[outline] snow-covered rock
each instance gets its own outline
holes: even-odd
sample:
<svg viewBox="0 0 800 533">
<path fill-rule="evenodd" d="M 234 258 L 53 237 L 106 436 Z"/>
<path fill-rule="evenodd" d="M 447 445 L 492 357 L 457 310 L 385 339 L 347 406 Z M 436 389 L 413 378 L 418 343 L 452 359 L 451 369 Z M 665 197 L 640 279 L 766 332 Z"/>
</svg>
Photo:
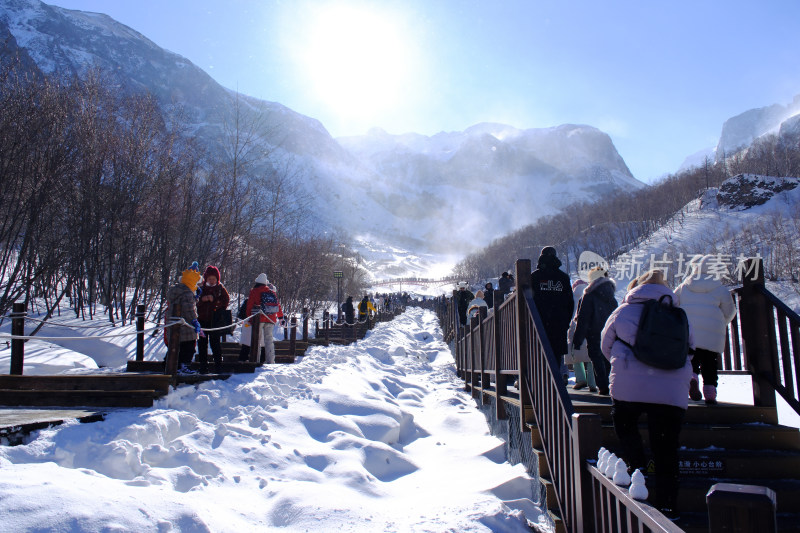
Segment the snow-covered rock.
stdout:
<svg viewBox="0 0 800 533">
<path fill-rule="evenodd" d="M 777 194 L 786 191 L 790 191 L 796 188 L 800 182 L 800 178 L 783 178 L 762 176 L 750 174 L 740 174 L 729 179 L 722 183 L 716 196 L 718 204 L 733 209 L 742 210 L 765 204 Z"/>
</svg>

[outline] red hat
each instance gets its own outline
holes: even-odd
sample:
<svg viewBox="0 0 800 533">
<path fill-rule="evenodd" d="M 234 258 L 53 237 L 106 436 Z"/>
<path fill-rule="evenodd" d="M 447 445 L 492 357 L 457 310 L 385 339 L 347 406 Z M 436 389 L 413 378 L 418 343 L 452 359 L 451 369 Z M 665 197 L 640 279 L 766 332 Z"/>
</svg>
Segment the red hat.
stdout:
<svg viewBox="0 0 800 533">
<path fill-rule="evenodd" d="M 221 280 L 220 273 L 218 268 L 212 265 L 209 265 L 206 269 L 203 277 L 205 279 L 212 275 L 216 277 L 218 283 L 222 281 Z"/>
</svg>

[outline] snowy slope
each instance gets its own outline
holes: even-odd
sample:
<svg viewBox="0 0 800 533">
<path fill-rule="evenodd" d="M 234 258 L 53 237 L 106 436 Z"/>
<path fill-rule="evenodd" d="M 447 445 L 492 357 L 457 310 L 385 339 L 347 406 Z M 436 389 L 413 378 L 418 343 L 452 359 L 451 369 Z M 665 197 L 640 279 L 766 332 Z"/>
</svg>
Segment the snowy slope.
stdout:
<svg viewBox="0 0 800 533">
<path fill-rule="evenodd" d="M 270 366 L 253 375 L 235 375 L 228 380 L 178 388 L 149 410 L 123 409 L 110 413 L 104 423 L 68 424 L 36 433 L 26 445 L 0 448 L 0 517 L 5 531 L 249 531 L 279 528 L 284 531 L 528 531 L 525 518 L 537 523 L 541 511 L 531 500 L 531 481 L 521 465 L 511 466 L 504 457 L 503 442 L 489 435 L 486 421 L 455 375 L 453 361 L 432 313 L 413 308 L 393 322 L 381 324 L 363 340 L 348 347 L 313 347 L 299 364 Z"/>
<path fill-rule="evenodd" d="M 618 281 L 617 296 L 620 300 L 625 293 L 625 286 L 636 274 L 645 272 L 655 258 L 657 268 L 667 268 L 667 274 L 674 288 L 682 281 L 686 274 L 686 264 L 693 255 L 719 254 L 728 271 L 732 274 L 741 255 L 750 257 L 757 253 L 766 258 L 770 252 L 770 242 L 760 242 L 744 245 L 742 233 L 775 213 L 789 214 L 797 210 L 800 205 L 800 178 L 779 178 L 746 174 L 727 179 L 719 189 L 710 189 L 697 199 L 689 203 L 667 223 L 612 264 L 613 273 Z M 800 313 L 800 296 L 790 283 L 768 283 L 768 288 L 781 298 L 796 311 Z M 739 244 L 742 251 L 734 256 L 724 251 L 731 248 L 732 243 Z"/>
</svg>

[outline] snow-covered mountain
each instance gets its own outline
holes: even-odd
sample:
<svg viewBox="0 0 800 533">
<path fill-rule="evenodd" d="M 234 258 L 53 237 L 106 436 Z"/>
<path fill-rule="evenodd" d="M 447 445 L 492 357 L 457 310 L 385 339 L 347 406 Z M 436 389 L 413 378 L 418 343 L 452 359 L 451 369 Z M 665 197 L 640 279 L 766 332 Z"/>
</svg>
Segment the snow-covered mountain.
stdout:
<svg viewBox="0 0 800 533">
<path fill-rule="evenodd" d="M 800 139 L 800 93 L 794 97 L 792 102 L 788 104 L 775 104 L 761 108 L 751 109 L 728 119 L 724 122 L 719 140 L 715 147 L 707 147 L 687 157 L 682 164 L 679 170 L 687 170 L 694 167 L 701 167 L 707 158 L 712 162 L 720 160 L 724 157 L 729 157 L 746 148 L 762 136 L 774 134 L 793 139 Z"/>
<path fill-rule="evenodd" d="M 439 242 L 457 239 L 477 246 L 579 200 L 591 201 L 599 195 L 643 186 L 631 174 L 608 135 L 590 126 L 564 125 L 552 128 L 520 130 L 506 125 L 486 123 L 476 125 L 462 132 L 445 132 L 429 137 L 416 134 L 392 135 L 374 128 L 366 136 L 339 138 L 339 142 L 368 166 L 369 170 L 383 177 L 392 187 L 386 192 L 373 191 L 371 198 L 393 212 L 396 220 L 424 227 L 424 239 Z"/>
<path fill-rule="evenodd" d="M 775 104 L 770 106 L 749 110 L 727 120 L 723 125 L 721 136 L 715 151 L 720 158 L 723 154 L 730 155 L 748 146 L 759 137 L 766 134 L 775 134 L 785 131 L 783 127 L 784 122 L 790 121 L 787 127 L 792 128 L 791 124 L 797 124 L 797 117 L 800 113 L 800 95 L 796 95 L 791 103 L 787 105 Z"/>
<path fill-rule="evenodd" d="M 129 91 L 150 91 L 167 111 L 178 110 L 190 132 L 214 151 L 221 153 L 226 144 L 225 123 L 230 123 L 237 106 L 261 126 L 255 140 L 263 156 L 259 164 L 290 171 L 313 197 L 320 231 L 337 231 L 370 244 L 370 250 L 384 248 L 418 253 L 463 254 L 576 200 L 592 200 L 599 193 L 643 186 L 631 174 L 607 135 L 592 127 L 567 125 L 552 128 L 520 130 L 499 124 L 480 124 L 461 132 L 442 133 L 429 137 L 415 134 L 391 135 L 377 129 L 362 137 L 333 139 L 321 123 L 277 103 L 238 95 L 215 82 L 207 73 L 177 54 L 164 50 L 142 35 L 105 15 L 58 8 L 35 0 L 0 0 L 0 43 L 0 59 L 19 51 L 23 61 L 35 65 L 42 72 L 61 76 L 84 75 L 96 67 L 111 83 Z M 387 265 L 397 270 L 393 254 Z"/>
</svg>

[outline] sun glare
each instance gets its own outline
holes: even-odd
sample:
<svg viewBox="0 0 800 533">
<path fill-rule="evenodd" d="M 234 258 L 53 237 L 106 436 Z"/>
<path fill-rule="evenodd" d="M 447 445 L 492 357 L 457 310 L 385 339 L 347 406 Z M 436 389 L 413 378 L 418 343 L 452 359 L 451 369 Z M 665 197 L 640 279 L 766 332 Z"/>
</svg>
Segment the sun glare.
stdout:
<svg viewBox="0 0 800 533">
<path fill-rule="evenodd" d="M 407 96 L 414 66 L 414 45 L 404 29 L 402 21 L 388 12 L 380 11 L 378 7 L 362 4 L 358 7 L 337 4 L 316 7 L 307 23 L 307 32 L 296 45 L 300 47 L 300 67 L 310 84 L 309 88 L 319 100 L 344 122 L 363 124 L 396 105 Z"/>
</svg>

